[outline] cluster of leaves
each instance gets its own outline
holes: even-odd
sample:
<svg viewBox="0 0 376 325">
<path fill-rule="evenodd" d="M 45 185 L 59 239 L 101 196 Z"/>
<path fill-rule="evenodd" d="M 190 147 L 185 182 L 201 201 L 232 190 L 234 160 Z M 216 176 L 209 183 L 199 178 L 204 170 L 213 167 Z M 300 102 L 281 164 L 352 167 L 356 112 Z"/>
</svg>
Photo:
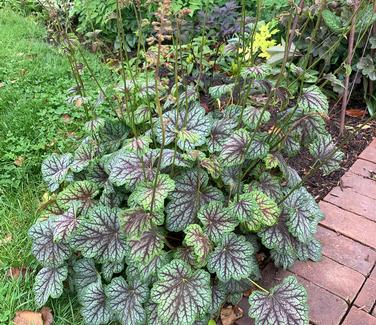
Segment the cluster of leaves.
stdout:
<svg viewBox="0 0 376 325">
<path fill-rule="evenodd" d="M 43 266 L 37 275 L 34 288 L 37 304 L 42 306 L 50 297 L 56 298 L 61 295 L 66 280 L 73 287 L 82 306 L 81 312 L 87 324 L 104 324 L 114 319 L 126 324 L 203 324 L 217 314 L 224 302 L 237 303 L 253 281 L 261 276 L 255 255 L 262 245 L 268 249 L 276 265 L 287 269 L 297 260 L 319 260 L 321 253 L 321 245 L 314 237 L 317 225 L 323 216 L 312 196 L 302 187 L 299 175 L 286 161 L 285 156 L 293 156 L 306 147 L 327 174 L 338 168 L 341 158 L 324 126 L 324 119 L 328 110 L 328 101 L 317 86 L 308 86 L 295 94 L 294 101 L 279 95 L 283 89 L 276 89 L 269 104 L 260 99 L 270 94 L 273 69 L 264 64 L 242 69 L 240 81 L 209 88 L 211 97 L 224 103 L 220 108 L 208 113 L 202 106 L 193 87 L 175 89 L 164 103 L 163 115 L 158 117 L 151 105 L 131 108 L 118 120 L 98 118 L 86 123 L 86 136 L 73 154 L 53 154 L 42 163 L 42 174 L 52 194 L 53 202 L 46 210 L 43 216 L 30 230 L 33 254 Z M 256 291 L 250 296 L 250 316 L 255 318 L 257 324 L 272 323 L 285 324 L 287 319 L 293 319 L 298 324 L 308 324 L 305 290 L 292 278 L 288 278 L 268 293 Z M 126 84 L 128 91 L 147 101 L 155 96 L 156 85 L 151 83 L 145 88 L 130 82 Z M 233 90 L 242 86 L 252 87 L 252 97 L 246 88 L 239 90 L 248 101 L 242 105 L 234 101 Z M 160 94 L 167 92 L 166 88 L 160 88 Z"/>
</svg>

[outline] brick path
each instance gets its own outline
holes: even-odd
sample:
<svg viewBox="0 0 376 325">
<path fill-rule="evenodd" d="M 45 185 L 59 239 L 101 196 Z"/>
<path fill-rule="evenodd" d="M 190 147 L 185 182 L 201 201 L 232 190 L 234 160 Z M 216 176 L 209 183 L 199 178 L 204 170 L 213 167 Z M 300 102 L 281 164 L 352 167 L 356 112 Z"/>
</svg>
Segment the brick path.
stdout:
<svg viewBox="0 0 376 325">
<path fill-rule="evenodd" d="M 310 319 L 313 324 L 332 325 L 376 325 L 376 138 L 359 156 L 357 161 L 342 178 L 340 187 L 333 188 L 329 194 L 320 202 L 320 206 L 325 215 L 325 219 L 319 224 L 317 237 L 323 244 L 323 256 L 321 262 L 298 262 L 288 271 L 278 270 L 270 263 L 263 271 L 264 277 L 263 282 L 268 288 L 289 274 L 294 273 L 307 290 L 310 309 Z M 235 324 L 241 325 L 254 324 L 249 318 L 244 317 Z M 247 307 L 244 298 L 240 306 L 247 312 Z"/>
</svg>

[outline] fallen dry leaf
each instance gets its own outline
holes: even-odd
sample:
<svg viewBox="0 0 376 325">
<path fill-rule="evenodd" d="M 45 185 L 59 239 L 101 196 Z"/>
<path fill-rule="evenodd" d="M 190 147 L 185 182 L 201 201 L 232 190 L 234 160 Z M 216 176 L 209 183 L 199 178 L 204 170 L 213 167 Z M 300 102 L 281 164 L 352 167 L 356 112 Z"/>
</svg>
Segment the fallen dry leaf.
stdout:
<svg viewBox="0 0 376 325">
<path fill-rule="evenodd" d="M 49 325 L 53 324 L 53 317 L 52 310 L 48 307 L 43 307 L 40 311 L 41 315 L 42 313 L 43 325 Z"/>
<path fill-rule="evenodd" d="M 15 317 L 13 321 L 15 325 L 44 325 L 43 322 L 42 315 L 40 312 L 24 311 L 17 311 Z"/>
<path fill-rule="evenodd" d="M 352 117 L 364 117 L 366 113 L 366 111 L 362 109 L 357 109 L 353 108 L 355 109 L 346 109 L 346 115 Z"/>
<path fill-rule="evenodd" d="M 78 98 L 74 103 L 76 107 L 81 107 L 83 103 L 82 99 L 80 98 Z"/>
<path fill-rule="evenodd" d="M 1 239 L 0 240 L 0 246 L 8 243 L 12 240 L 12 236 L 13 235 L 9 234 L 8 235 Z"/>
<path fill-rule="evenodd" d="M 25 267 L 12 267 L 7 271 L 7 275 L 13 279 L 16 279 L 20 277 L 21 276 L 25 276 L 29 269 Z"/>
<path fill-rule="evenodd" d="M 234 306 L 230 306 L 224 307 L 221 309 L 220 318 L 221 316 L 221 321 L 223 325 L 230 325 L 234 324 L 234 322 L 242 317 L 243 317 L 243 311 L 241 308 Z"/>
<path fill-rule="evenodd" d="M 15 159 L 14 163 L 17 167 L 21 167 L 23 164 L 25 160 L 25 157 L 23 156 L 19 156 Z"/>
</svg>

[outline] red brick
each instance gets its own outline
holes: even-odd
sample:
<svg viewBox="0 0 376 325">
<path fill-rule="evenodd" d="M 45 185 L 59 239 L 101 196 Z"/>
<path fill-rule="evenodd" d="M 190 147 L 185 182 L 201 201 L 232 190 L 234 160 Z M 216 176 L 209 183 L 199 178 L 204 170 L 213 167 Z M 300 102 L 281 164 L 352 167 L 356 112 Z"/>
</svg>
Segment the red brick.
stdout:
<svg viewBox="0 0 376 325">
<path fill-rule="evenodd" d="M 324 256 L 320 262 L 297 262 L 291 269 L 292 272 L 329 291 L 348 301 L 352 301 L 355 297 L 364 282 L 365 278 L 362 274 L 354 270 L 340 264 Z"/>
<path fill-rule="evenodd" d="M 320 240 L 322 244 L 322 251 L 324 255 L 365 275 L 368 275 L 376 261 L 376 252 L 370 248 L 352 240 L 340 234 L 319 225 L 316 238 Z"/>
<path fill-rule="evenodd" d="M 350 171 L 355 174 L 363 176 L 367 178 L 370 178 L 372 173 L 376 173 L 376 164 L 367 160 L 359 159 L 350 167 L 349 171 Z"/>
<path fill-rule="evenodd" d="M 345 210 L 358 214 L 367 218 L 371 220 L 376 221 L 376 215 L 375 211 L 376 205 L 376 200 L 373 199 L 355 192 L 352 189 L 346 188 L 342 190 L 340 187 L 334 187 L 331 191 L 324 199 L 324 200 L 340 207 Z"/>
<path fill-rule="evenodd" d="M 376 301 L 376 280 L 369 278 L 366 282 L 362 288 L 355 301 L 354 304 L 358 307 L 368 312 L 371 312 L 372 308 Z"/>
<path fill-rule="evenodd" d="M 345 325 L 376 325 L 376 318 L 362 310 L 357 308 L 358 307 L 352 307 L 349 313 L 342 324 Z"/>
<path fill-rule="evenodd" d="M 374 139 L 368 146 L 359 156 L 360 158 L 371 161 L 372 162 L 376 162 L 376 139 Z"/>
<path fill-rule="evenodd" d="M 344 210 L 332 204 L 323 201 L 319 204 L 321 209 L 325 215 L 325 219 L 320 223 L 324 226 L 362 243 L 375 249 L 376 247 L 376 222 L 371 221 L 365 218 L 350 212 Z"/>
<path fill-rule="evenodd" d="M 348 171 L 348 172 L 343 175 L 341 179 L 343 188 L 349 188 L 358 193 L 371 198 L 376 199 L 376 181 L 360 176 Z"/>
<path fill-rule="evenodd" d="M 376 264 L 373 270 L 370 275 L 370 279 L 371 278 L 376 280 Z"/>
<path fill-rule="evenodd" d="M 298 282 L 304 285 L 307 290 L 309 307 L 309 315 L 310 319 L 314 324 L 321 325 L 338 325 L 349 307 L 346 302 L 342 299 L 330 292 L 301 277 L 297 276 Z M 288 271 L 278 270 L 270 263 L 263 271 L 263 286 L 269 288 L 281 282 L 283 278 L 293 274 Z M 238 323 L 242 325 L 248 325 L 248 323 Z"/>
</svg>

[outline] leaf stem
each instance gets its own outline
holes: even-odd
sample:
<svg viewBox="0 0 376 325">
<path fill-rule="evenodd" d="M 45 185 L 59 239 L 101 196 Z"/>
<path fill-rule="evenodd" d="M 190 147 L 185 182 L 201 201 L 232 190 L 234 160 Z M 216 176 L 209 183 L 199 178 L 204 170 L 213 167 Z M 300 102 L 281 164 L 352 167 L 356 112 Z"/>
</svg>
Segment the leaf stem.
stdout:
<svg viewBox="0 0 376 325">
<path fill-rule="evenodd" d="M 247 278 L 253 285 L 262 291 L 269 294 L 271 293 L 266 289 L 261 286 L 257 283 L 251 279 L 249 278 Z"/>
</svg>

